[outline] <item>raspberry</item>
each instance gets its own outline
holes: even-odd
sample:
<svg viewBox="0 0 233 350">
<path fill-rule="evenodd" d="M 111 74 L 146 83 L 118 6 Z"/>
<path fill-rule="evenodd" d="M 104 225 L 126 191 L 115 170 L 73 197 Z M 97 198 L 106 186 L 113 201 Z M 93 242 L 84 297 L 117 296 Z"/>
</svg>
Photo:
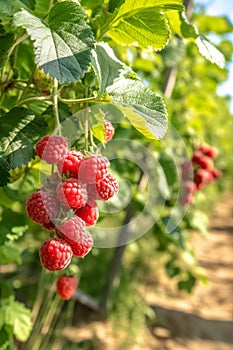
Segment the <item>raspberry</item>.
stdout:
<svg viewBox="0 0 233 350">
<path fill-rule="evenodd" d="M 58 166 L 58 170 L 61 175 L 69 175 L 69 176 L 74 178 L 78 178 L 78 174 L 79 168 L 81 163 L 84 158 L 82 153 L 81 152 L 73 151 L 69 151 L 62 160 L 59 161 L 57 165 Z"/>
<path fill-rule="evenodd" d="M 55 229 L 55 227 L 54 223 L 50 221 L 50 222 L 43 224 L 42 223 L 42 228 L 47 231 L 51 231 Z"/>
<path fill-rule="evenodd" d="M 80 166 L 79 171 L 79 179 L 83 182 L 87 184 L 93 184 L 97 182 L 107 174 L 107 170 L 110 166 L 110 164 L 107 158 L 100 155 L 93 155 L 88 158 L 84 159 Z"/>
<path fill-rule="evenodd" d="M 193 177 L 192 176 L 193 170 L 191 161 L 188 160 L 184 161 L 181 165 L 181 175 L 183 180 L 186 181 Z"/>
<path fill-rule="evenodd" d="M 68 207 L 75 209 L 82 208 L 80 207 L 86 206 L 85 205 L 87 201 L 87 194 L 86 185 L 79 181 L 79 180 L 72 178 L 70 178 L 60 183 L 57 187 L 56 191 L 57 197 L 59 201 L 63 206 Z"/>
<path fill-rule="evenodd" d="M 57 238 L 51 238 L 43 243 L 40 249 L 39 253 L 41 262 L 44 267 L 45 268 L 51 271 L 55 271 L 64 269 L 70 262 L 73 254 L 71 246 L 65 241 L 63 239 Z"/>
<path fill-rule="evenodd" d="M 40 224 L 46 224 L 48 223 L 55 218 L 58 213 L 59 205 L 58 207 L 58 202 L 55 196 L 52 194 L 40 190 L 31 194 L 26 204 L 26 208 L 28 216 L 34 221 Z"/>
<path fill-rule="evenodd" d="M 105 134 L 105 142 L 109 142 L 113 137 L 115 132 L 115 130 L 111 122 L 107 120 L 106 120 L 104 124 Z"/>
<path fill-rule="evenodd" d="M 68 276 L 62 275 L 57 279 L 56 286 L 56 290 L 58 295 L 63 299 L 67 300 L 71 298 L 74 294 L 76 290 L 78 284 L 76 278 L 72 276 Z"/>
<path fill-rule="evenodd" d="M 192 203 L 193 198 L 193 194 L 196 190 L 197 188 L 195 183 L 191 181 L 187 181 L 184 186 L 184 192 L 180 199 L 181 204 L 184 205 L 188 205 Z"/>
<path fill-rule="evenodd" d="M 212 162 L 211 158 L 207 157 L 209 156 L 204 156 L 201 152 L 197 151 L 195 151 L 192 158 L 192 161 L 200 166 L 201 168 L 206 169 L 211 169 L 212 167 Z"/>
<path fill-rule="evenodd" d="M 68 144 L 66 138 L 62 136 L 55 136 L 57 135 L 51 136 L 47 135 L 37 142 L 36 147 L 36 153 L 41 159 L 46 161 L 48 164 L 52 164 L 56 163 L 67 153 L 68 149 Z"/>
<path fill-rule="evenodd" d="M 213 178 L 212 174 L 208 171 L 204 169 L 198 169 L 194 177 L 194 181 L 196 185 L 198 190 L 200 190 L 205 185 L 209 183 L 213 180 Z"/>
<path fill-rule="evenodd" d="M 117 194 L 119 188 L 117 180 L 112 174 L 108 173 L 107 175 L 96 184 L 96 189 L 99 199 L 105 200 L 106 201 L 110 198 Z"/>
<path fill-rule="evenodd" d="M 222 173 L 219 169 L 215 168 L 211 170 L 211 173 L 214 179 L 217 179 L 221 177 L 222 175 Z"/>
<path fill-rule="evenodd" d="M 98 219 L 99 213 L 97 204 L 93 201 L 89 201 L 85 206 L 75 211 L 75 215 L 76 215 L 82 219 L 86 224 L 87 226 L 91 226 L 95 224 Z"/>
<path fill-rule="evenodd" d="M 209 157 L 213 159 L 214 158 L 218 155 L 218 151 L 217 149 L 210 146 L 206 144 L 202 144 L 201 146 L 200 144 L 199 150 L 204 154 Z"/>
<path fill-rule="evenodd" d="M 85 223 L 82 219 L 75 215 L 59 225 L 57 232 L 58 236 L 62 238 L 69 243 L 72 248 L 73 252 L 74 255 L 80 258 L 85 256 L 91 250 L 93 245 L 93 241 L 92 237 L 89 232 L 88 233 L 85 229 Z"/>
</svg>

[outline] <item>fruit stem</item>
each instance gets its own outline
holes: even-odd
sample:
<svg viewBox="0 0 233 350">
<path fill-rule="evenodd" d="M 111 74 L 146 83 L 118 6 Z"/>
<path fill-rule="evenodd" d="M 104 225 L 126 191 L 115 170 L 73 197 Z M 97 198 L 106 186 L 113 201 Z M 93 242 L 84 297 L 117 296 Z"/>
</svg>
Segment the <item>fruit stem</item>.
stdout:
<svg viewBox="0 0 233 350">
<path fill-rule="evenodd" d="M 61 127 L 59 118 L 58 101 L 58 81 L 55 77 L 54 81 L 53 90 L 53 107 L 55 119 L 55 130 L 56 130 L 58 135 L 61 135 Z"/>
</svg>

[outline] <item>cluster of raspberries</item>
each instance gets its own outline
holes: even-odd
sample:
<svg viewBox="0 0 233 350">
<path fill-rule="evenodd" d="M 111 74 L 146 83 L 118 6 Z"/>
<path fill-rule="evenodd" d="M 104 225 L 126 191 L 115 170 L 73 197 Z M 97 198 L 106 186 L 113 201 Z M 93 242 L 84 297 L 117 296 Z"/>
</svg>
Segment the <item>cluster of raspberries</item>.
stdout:
<svg viewBox="0 0 233 350">
<path fill-rule="evenodd" d="M 102 200 L 106 201 L 118 193 L 118 183 L 115 177 L 108 171 L 110 166 L 109 160 L 105 156 L 93 154 L 86 156 L 81 151 L 69 150 L 66 138 L 62 136 L 52 136 L 46 135 L 36 143 L 36 154 L 43 160 L 50 164 L 56 165 L 57 170 L 47 179 L 47 183 L 43 185 L 40 189 L 30 195 L 27 201 L 26 206 L 28 216 L 35 222 L 41 225 L 43 229 L 53 232 L 53 238 L 50 238 L 42 244 L 39 252 L 41 263 L 47 270 L 56 271 L 65 269 L 71 261 L 73 255 L 79 258 L 85 257 L 93 247 L 93 238 L 85 227 L 95 225 L 99 215 L 96 200 Z M 65 276 L 57 281 L 57 292 L 63 299 L 70 298 L 70 289 L 75 291 L 77 284 L 74 276 Z M 109 121 L 106 125 L 105 141 L 110 141 L 115 131 Z M 74 288 L 68 288 L 69 282 Z M 64 292 L 64 287 L 67 292 Z"/>
<path fill-rule="evenodd" d="M 181 197 L 181 205 L 188 205 L 192 203 L 194 193 L 199 190 L 203 189 L 203 187 L 212 182 L 216 179 L 220 178 L 222 174 L 220 170 L 214 167 L 214 160 L 218 154 L 218 150 L 205 143 L 196 148 L 193 153 L 191 163 L 190 161 L 186 161 L 181 164 L 181 172 L 182 178 L 184 182 L 184 188 L 183 193 Z"/>
</svg>

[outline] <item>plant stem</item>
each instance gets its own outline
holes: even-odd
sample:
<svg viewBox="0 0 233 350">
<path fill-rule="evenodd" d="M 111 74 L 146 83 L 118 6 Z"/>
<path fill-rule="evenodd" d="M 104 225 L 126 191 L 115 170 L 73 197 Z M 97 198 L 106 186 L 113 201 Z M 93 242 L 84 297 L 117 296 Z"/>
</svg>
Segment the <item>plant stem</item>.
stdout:
<svg viewBox="0 0 233 350">
<path fill-rule="evenodd" d="M 59 101 L 60 101 L 66 104 L 74 103 L 78 103 L 93 102 L 105 102 L 104 100 L 100 99 L 96 99 L 95 97 L 91 97 L 79 99 L 67 99 L 61 98 L 59 95 Z"/>
<path fill-rule="evenodd" d="M 17 39 L 13 45 L 12 46 L 10 50 L 9 49 L 8 57 L 10 57 L 10 56 L 16 47 L 18 45 L 23 41 L 29 37 L 29 35 L 27 34 L 25 34 L 23 35 Z"/>
<path fill-rule="evenodd" d="M 58 82 L 56 78 L 54 79 L 53 94 L 53 107 L 55 119 L 55 130 L 56 130 L 58 135 L 61 135 L 61 128 L 59 116 L 58 103 Z"/>
<path fill-rule="evenodd" d="M 30 88 L 31 82 L 32 84 L 35 68 L 34 66 L 34 69 L 33 69 L 25 87 L 24 91 L 19 96 L 18 104 L 19 103 L 21 102 L 23 98 L 26 94 L 27 93 L 29 88 Z"/>
<path fill-rule="evenodd" d="M 34 97 L 28 98 L 19 102 L 16 106 L 17 107 L 21 106 L 22 105 L 30 103 L 36 101 L 47 101 L 51 100 L 51 96 L 38 96 Z"/>
</svg>

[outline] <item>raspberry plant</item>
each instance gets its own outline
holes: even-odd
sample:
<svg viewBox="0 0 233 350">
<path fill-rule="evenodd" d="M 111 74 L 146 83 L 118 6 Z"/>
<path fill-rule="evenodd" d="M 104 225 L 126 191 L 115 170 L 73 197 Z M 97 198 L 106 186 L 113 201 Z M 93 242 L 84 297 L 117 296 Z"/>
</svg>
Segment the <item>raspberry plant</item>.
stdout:
<svg viewBox="0 0 233 350">
<path fill-rule="evenodd" d="M 94 241 L 85 227 L 95 224 L 99 216 L 96 200 L 107 200 L 118 192 L 118 185 L 115 177 L 108 172 L 109 161 L 99 154 L 99 148 L 111 142 L 112 137 L 125 135 L 130 139 L 134 139 L 153 149 L 165 171 L 167 187 L 166 209 L 169 214 L 177 188 L 177 177 L 172 170 L 165 152 L 157 141 L 166 134 L 168 123 L 167 105 L 170 112 L 170 118 L 192 150 L 195 146 L 185 114 L 190 113 L 199 118 L 200 129 L 195 130 L 195 123 L 190 122 L 195 131 L 206 130 L 199 107 L 200 101 L 209 100 L 205 95 L 195 102 L 196 86 L 202 84 L 211 85 L 206 74 L 193 83 L 192 77 L 198 77 L 199 59 L 206 68 L 206 73 L 211 68 L 216 81 L 224 80 L 219 69 L 224 67 L 224 55 L 205 38 L 206 29 L 200 20 L 200 30 L 187 20 L 182 0 L 114 1 L 101 0 L 63 1 L 31 0 L 26 1 L 0 0 L 0 202 L 1 208 L 0 265 L 16 264 L 19 272 L 21 266 L 32 263 L 26 259 L 33 254 L 26 244 L 27 235 L 33 237 L 37 261 L 40 253 L 42 264 L 51 270 L 58 270 L 68 265 L 73 255 L 84 256 L 91 250 Z M 13 337 L 22 342 L 28 339 L 31 329 L 30 310 L 13 298 L 17 283 L 8 280 L 1 282 L 2 298 L 0 304 L 0 348 L 14 347 Z M 185 278 L 170 248 L 172 244 L 185 251 L 185 243 L 180 226 L 169 236 L 165 230 L 168 217 L 165 213 L 154 228 L 153 242 L 158 242 L 158 249 L 171 255 L 166 267 L 171 278 L 181 274 L 179 288 L 189 289 L 198 277 L 190 267 Z M 82 135 L 70 149 L 62 132 L 62 123 L 76 113 L 90 106 L 97 106 L 98 113 L 80 119 L 79 126 Z M 132 182 L 136 192 L 142 186 L 141 175 L 136 166 L 128 163 L 122 167 L 120 160 L 113 163 L 113 170 L 122 178 Z M 161 89 L 166 73 L 179 66 L 181 61 L 184 72 L 192 72 L 178 81 L 173 98 L 169 102 L 167 88 Z M 47 180 L 41 188 L 38 180 L 39 157 L 51 164 Z M 131 205 L 126 213 L 125 222 L 129 219 L 128 213 L 138 211 L 145 196 L 140 198 L 134 193 Z M 216 130 L 210 128 L 199 137 L 218 147 L 223 143 L 219 136 L 219 145 L 212 140 Z M 190 203 L 195 187 L 187 176 L 186 195 L 182 204 Z M 204 182 L 203 169 L 195 169 L 195 181 L 198 187 Z M 217 111 L 225 108 L 223 115 L 229 114 L 225 101 L 215 99 L 212 105 L 218 101 Z M 203 145 L 199 151 L 212 159 L 216 152 Z M 217 168 L 211 168 L 213 179 L 221 175 Z M 186 225 L 195 227 L 194 217 L 188 217 Z M 92 258 L 90 253 L 83 266 L 84 272 Z M 230 55 L 228 47 L 221 45 L 226 57 Z M 58 289 L 66 299 L 68 292 L 59 287 Z M 204 61 L 195 48 L 214 65 Z M 70 198 L 69 190 L 79 193 Z M 158 185 L 158 189 L 164 196 L 164 188 Z M 112 106 L 109 115 L 105 105 Z M 202 166 L 209 167 L 209 162 L 202 162 Z M 232 153 L 228 146 L 224 146 L 228 153 Z M 29 216 L 36 224 L 26 217 L 26 209 Z M 123 126 L 127 120 L 131 127 Z M 229 135 L 227 126 L 224 135 Z M 115 136 L 112 125 L 116 125 Z M 39 274 L 39 266 L 34 271 Z M 189 102 L 194 101 L 191 109 Z M 48 253 L 51 247 L 53 254 Z M 56 140 L 50 144 L 49 140 Z"/>
</svg>

